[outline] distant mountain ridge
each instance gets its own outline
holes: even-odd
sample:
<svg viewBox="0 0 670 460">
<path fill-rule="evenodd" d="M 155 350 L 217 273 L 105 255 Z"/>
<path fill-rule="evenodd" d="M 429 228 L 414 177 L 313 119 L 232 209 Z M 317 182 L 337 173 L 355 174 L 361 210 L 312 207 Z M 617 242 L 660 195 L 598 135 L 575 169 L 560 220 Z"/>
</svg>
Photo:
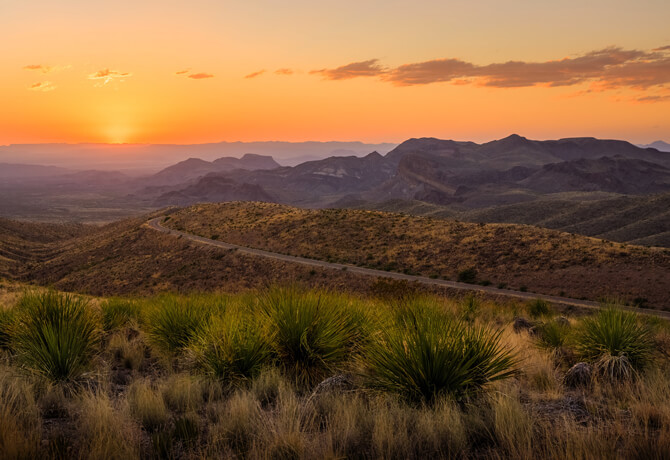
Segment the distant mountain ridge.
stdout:
<svg viewBox="0 0 670 460">
<path fill-rule="evenodd" d="M 670 156 L 653 148 L 641 148 L 624 141 L 589 138 L 571 138 L 543 141 L 531 140 L 515 134 L 502 139 L 482 144 L 432 138 L 408 139 L 384 156 L 374 152 L 364 157 L 333 157 L 270 170 L 248 170 L 231 174 L 225 171 L 219 173 L 237 182 L 259 186 L 280 203 L 314 207 L 329 206 L 346 200 L 380 202 L 392 199 L 417 200 L 441 204 L 458 204 L 467 208 L 474 208 L 534 200 L 538 195 L 571 191 L 606 192 L 625 194 L 661 193 L 670 190 Z M 191 176 L 182 176 L 186 187 L 199 187 Z M 216 201 L 200 192 L 199 197 L 208 201 Z"/>
</svg>

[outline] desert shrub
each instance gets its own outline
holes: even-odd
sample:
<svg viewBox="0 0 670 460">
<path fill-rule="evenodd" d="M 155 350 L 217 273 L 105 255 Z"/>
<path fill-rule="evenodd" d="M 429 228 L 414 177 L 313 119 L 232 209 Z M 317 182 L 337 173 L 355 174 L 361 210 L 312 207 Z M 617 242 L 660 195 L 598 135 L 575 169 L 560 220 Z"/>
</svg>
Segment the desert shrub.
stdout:
<svg viewBox="0 0 670 460">
<path fill-rule="evenodd" d="M 654 347 L 653 334 L 647 325 L 638 321 L 637 315 L 627 312 L 615 307 L 609 307 L 592 316 L 584 319 L 576 337 L 576 347 L 579 354 L 586 359 L 595 363 L 600 372 L 616 379 L 629 377 L 646 366 L 652 357 Z"/>
<path fill-rule="evenodd" d="M 458 272 L 457 279 L 459 282 L 470 283 L 475 283 L 478 272 L 474 267 L 469 267 L 471 268 L 464 269 Z"/>
<path fill-rule="evenodd" d="M 139 320 L 139 306 L 135 302 L 125 299 L 112 298 L 114 299 L 109 299 L 101 304 L 101 310 L 102 324 L 105 331 L 109 331 L 122 328 L 129 325 L 133 321 Z"/>
<path fill-rule="evenodd" d="M 527 308 L 529 315 L 534 318 L 537 318 L 551 315 L 553 311 L 550 303 L 542 299 L 535 299 L 528 303 Z"/>
<path fill-rule="evenodd" d="M 98 350 L 100 335 L 97 318 L 89 307 L 87 301 L 80 297 L 50 291 L 42 294 L 28 293 L 21 298 L 18 305 L 18 319 L 12 345 L 21 364 L 53 381 L 59 382 L 76 380 L 88 369 L 91 359 Z"/>
<path fill-rule="evenodd" d="M 247 381 L 257 376 L 263 367 L 268 363 L 272 356 L 272 351 L 262 328 L 252 315 L 227 315 L 222 318 L 215 318 L 194 344 L 193 349 L 197 364 L 203 371 L 229 385 Z"/>
<path fill-rule="evenodd" d="M 179 354 L 187 348 L 197 336 L 203 332 L 212 312 L 212 308 L 204 303 L 192 298 L 181 298 L 176 296 L 168 295 L 159 298 L 149 311 L 145 327 L 150 341 L 162 351 L 171 354 Z"/>
<path fill-rule="evenodd" d="M 438 312 L 430 313 L 425 311 L 415 315 L 407 315 L 393 327 L 383 330 L 367 351 L 364 358 L 367 369 L 367 382 L 374 388 L 399 394 L 409 400 L 430 402 L 441 396 L 446 395 L 459 399 L 475 394 L 490 382 L 506 378 L 517 373 L 515 353 L 501 343 L 501 331 L 471 326 Z"/>
<path fill-rule="evenodd" d="M 0 350 L 9 349 L 11 340 L 12 330 L 16 317 L 14 310 L 6 309 L 0 306 Z"/>
<path fill-rule="evenodd" d="M 268 324 L 269 340 L 281 363 L 285 370 L 295 377 L 297 384 L 313 385 L 344 362 L 349 357 L 359 335 L 357 322 L 345 306 L 332 297 L 315 291 L 301 291 L 294 287 L 283 288 L 275 287 L 267 291 L 260 299 L 261 310 Z"/>
<path fill-rule="evenodd" d="M 538 346 L 550 350 L 557 350 L 562 348 L 567 345 L 570 331 L 570 326 L 556 321 L 549 321 L 538 326 L 538 333 L 536 337 Z"/>
</svg>

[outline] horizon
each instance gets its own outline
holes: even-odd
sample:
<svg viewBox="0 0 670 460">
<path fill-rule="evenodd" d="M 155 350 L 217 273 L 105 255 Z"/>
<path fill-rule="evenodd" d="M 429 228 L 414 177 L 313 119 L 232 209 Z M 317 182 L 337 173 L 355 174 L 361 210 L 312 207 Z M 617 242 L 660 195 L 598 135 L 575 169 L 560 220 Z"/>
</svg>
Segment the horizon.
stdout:
<svg viewBox="0 0 670 460">
<path fill-rule="evenodd" d="M 0 97 L 10 109 L 0 112 L 0 144 L 73 143 L 194 145 L 217 142 L 221 139 L 296 141 L 304 140 L 355 139 L 368 143 L 397 142 L 412 137 L 427 137 L 482 140 L 503 138 L 509 132 L 522 132 L 530 138 L 590 137 L 627 140 L 639 144 L 670 138 L 670 33 L 664 18 L 670 17 L 670 3 L 648 0 L 643 7 L 622 1 L 566 2 L 550 7 L 517 0 L 501 4 L 488 0 L 474 3 L 425 1 L 417 3 L 369 1 L 332 4 L 297 1 L 279 6 L 270 2 L 175 2 L 167 4 L 153 0 L 136 4 L 127 0 L 108 5 L 70 0 L 60 2 L 7 0 L 0 21 L 7 45 L 0 66 L 5 78 Z"/>
</svg>

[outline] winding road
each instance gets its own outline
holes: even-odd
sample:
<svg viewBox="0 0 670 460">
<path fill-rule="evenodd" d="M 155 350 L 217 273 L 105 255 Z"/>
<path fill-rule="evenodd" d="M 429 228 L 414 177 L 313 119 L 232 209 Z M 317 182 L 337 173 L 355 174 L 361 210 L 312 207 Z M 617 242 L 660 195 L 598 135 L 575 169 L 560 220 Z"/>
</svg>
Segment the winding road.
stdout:
<svg viewBox="0 0 670 460">
<path fill-rule="evenodd" d="M 194 242 L 224 249 L 232 249 L 244 254 L 310 266 L 336 270 L 346 270 L 347 272 L 366 276 L 388 278 L 402 280 L 472 292 L 479 292 L 491 295 L 509 297 L 524 300 L 542 299 L 555 304 L 566 306 L 590 309 L 600 309 L 601 305 L 597 302 L 584 300 L 497 288 L 489 286 L 483 286 L 452 281 L 385 271 L 344 264 L 327 262 L 319 260 L 288 255 L 247 247 L 210 239 L 172 229 L 162 225 L 163 216 L 148 221 L 147 225 L 152 229 L 160 232 L 184 238 Z M 663 318 L 670 319 L 670 312 L 632 307 L 622 307 L 623 309 L 655 316 Z"/>
</svg>

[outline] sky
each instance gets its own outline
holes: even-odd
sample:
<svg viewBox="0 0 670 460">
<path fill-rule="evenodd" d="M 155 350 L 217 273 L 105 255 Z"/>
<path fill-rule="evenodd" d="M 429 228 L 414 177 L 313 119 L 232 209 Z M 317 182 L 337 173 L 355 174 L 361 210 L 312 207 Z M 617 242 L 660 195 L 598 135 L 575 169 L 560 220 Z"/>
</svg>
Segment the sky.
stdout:
<svg viewBox="0 0 670 460">
<path fill-rule="evenodd" d="M 516 133 L 535 139 L 587 136 L 624 139 L 639 143 L 670 139 L 670 4 L 667 0 L 547 1 L 535 0 L 433 1 L 361 0 L 237 1 L 215 0 L 163 1 L 0 0 L 0 143 L 201 143 L 223 141 L 253 141 L 358 140 L 366 142 L 400 142 L 407 138 L 427 136 L 483 142 Z"/>
</svg>

